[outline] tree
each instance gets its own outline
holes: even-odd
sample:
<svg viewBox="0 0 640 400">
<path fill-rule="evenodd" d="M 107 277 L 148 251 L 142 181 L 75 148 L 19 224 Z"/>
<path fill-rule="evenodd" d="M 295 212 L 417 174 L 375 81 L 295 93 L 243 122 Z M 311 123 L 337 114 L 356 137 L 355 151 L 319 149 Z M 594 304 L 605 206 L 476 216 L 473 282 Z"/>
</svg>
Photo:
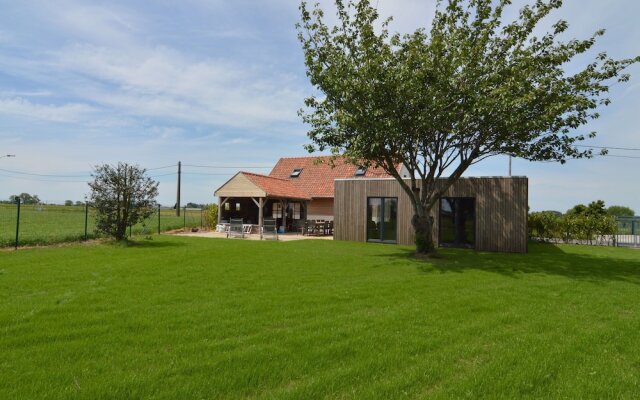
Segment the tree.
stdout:
<svg viewBox="0 0 640 400">
<path fill-rule="evenodd" d="M 90 200 L 96 210 L 96 231 L 101 232 L 120 240 L 124 239 L 127 227 L 143 221 L 153 213 L 156 207 L 155 199 L 158 194 L 158 183 L 150 178 L 145 176 L 146 170 L 142 168 L 124 163 L 119 163 L 115 165 L 104 164 L 96 166 L 92 175 L 94 179 L 89 185 L 91 189 Z"/>
<path fill-rule="evenodd" d="M 66 200 L 64 204 L 66 206 L 72 206 L 74 204 L 72 200 Z"/>
<path fill-rule="evenodd" d="M 598 200 L 591 202 L 587 207 L 585 214 L 588 215 L 595 216 L 599 217 L 604 216 L 607 214 L 605 204 L 606 203 L 602 200 Z"/>
<path fill-rule="evenodd" d="M 566 212 L 567 215 L 572 216 L 582 215 L 586 212 L 587 208 L 588 207 L 583 204 L 577 204 Z"/>
<path fill-rule="evenodd" d="M 624 206 L 619 206 L 615 205 L 607 208 L 607 214 L 617 217 L 631 217 L 635 216 L 635 211 L 632 209 L 628 207 Z"/>
<path fill-rule="evenodd" d="M 574 74 L 565 72 L 566 63 L 589 50 L 603 31 L 598 31 L 590 38 L 560 43 L 558 36 L 568 29 L 567 21 L 557 21 L 550 33 L 537 37 L 533 33 L 540 21 L 562 4 L 561 0 L 541 0 L 522 9 L 515 21 L 503 22 L 502 15 L 510 0 L 452 0 L 440 2 L 430 30 L 420 29 L 408 35 L 389 35 L 387 19 L 377 30 L 378 13 L 368 0 L 354 1 L 335 0 L 338 22 L 334 28 L 325 23 L 323 10 L 317 5 L 311 9 L 302 1 L 298 35 L 304 51 L 307 74 L 312 84 L 321 93 L 305 99 L 306 109 L 300 111 L 303 121 L 310 125 L 308 151 L 329 150 L 335 154 L 342 154 L 353 163 L 377 166 L 394 176 L 412 203 L 417 252 L 423 254 L 435 252 L 432 234 L 434 206 L 445 192 L 470 166 L 491 156 L 507 154 L 533 161 L 548 160 L 564 163 L 567 159 L 591 157 L 593 150 L 581 150 L 575 144 L 596 133 L 583 134 L 576 130 L 598 116 L 597 108 L 610 102 L 607 93 L 610 80 L 627 81 L 630 77 L 622 72 L 640 59 L 613 60 L 602 52 L 584 69 Z M 399 163 L 406 165 L 410 178 L 405 182 L 394 167 Z"/>
<path fill-rule="evenodd" d="M 593 201 L 586 206 L 582 204 L 578 204 L 573 207 L 567 211 L 567 215 L 576 216 L 584 215 L 593 216 L 603 216 L 607 214 L 604 200 L 597 200 Z"/>
<path fill-rule="evenodd" d="M 82 205 L 86 204 L 81 201 L 76 201 L 75 204 L 77 206 L 84 206 Z"/>
<path fill-rule="evenodd" d="M 18 197 L 19 198 L 21 203 L 27 205 L 39 204 L 40 200 L 38 196 L 36 195 L 32 195 L 28 193 L 22 193 L 19 195 L 11 195 L 9 199 L 12 203 L 18 202 L 17 201 Z"/>
<path fill-rule="evenodd" d="M 528 226 L 529 230 L 529 234 L 531 238 L 536 237 L 545 240 L 550 240 L 554 238 L 558 238 L 562 236 L 562 225 L 561 216 L 552 211 L 543 211 L 529 214 Z"/>
</svg>

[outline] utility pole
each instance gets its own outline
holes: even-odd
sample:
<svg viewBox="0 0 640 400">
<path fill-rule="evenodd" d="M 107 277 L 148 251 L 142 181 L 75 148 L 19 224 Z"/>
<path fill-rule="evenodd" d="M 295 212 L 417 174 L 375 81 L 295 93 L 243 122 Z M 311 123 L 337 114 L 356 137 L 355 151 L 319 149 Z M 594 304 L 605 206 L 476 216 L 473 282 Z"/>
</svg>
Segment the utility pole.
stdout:
<svg viewBox="0 0 640 400">
<path fill-rule="evenodd" d="M 513 156 L 509 155 L 509 169 L 508 176 L 511 177 L 512 175 L 512 157 Z"/>
<path fill-rule="evenodd" d="M 178 164 L 177 185 L 177 189 L 176 210 L 176 216 L 180 217 L 180 209 L 181 201 L 180 197 L 181 191 L 181 163 L 179 160 Z"/>
</svg>

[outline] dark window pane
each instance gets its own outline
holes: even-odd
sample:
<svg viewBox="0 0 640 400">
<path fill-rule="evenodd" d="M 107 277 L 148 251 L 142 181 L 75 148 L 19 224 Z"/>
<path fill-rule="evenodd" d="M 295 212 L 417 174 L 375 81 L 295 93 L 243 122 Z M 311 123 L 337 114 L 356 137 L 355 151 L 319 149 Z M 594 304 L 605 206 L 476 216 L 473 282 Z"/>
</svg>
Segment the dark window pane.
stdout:
<svg viewBox="0 0 640 400">
<path fill-rule="evenodd" d="M 382 198 L 368 198 L 367 223 L 367 240 L 380 240 L 381 234 L 382 208 Z"/>
<path fill-rule="evenodd" d="M 369 198 L 367 205 L 367 241 L 375 241 L 396 242 L 397 238 L 397 198 Z"/>
<path fill-rule="evenodd" d="M 439 237 L 440 244 L 444 246 L 459 247 L 473 247 L 475 243 L 475 198 L 442 198 L 440 202 L 440 214 Z"/>
<path fill-rule="evenodd" d="M 384 198 L 384 212 L 383 219 L 384 223 L 383 230 L 383 241 L 397 241 L 397 199 L 393 198 Z"/>
</svg>

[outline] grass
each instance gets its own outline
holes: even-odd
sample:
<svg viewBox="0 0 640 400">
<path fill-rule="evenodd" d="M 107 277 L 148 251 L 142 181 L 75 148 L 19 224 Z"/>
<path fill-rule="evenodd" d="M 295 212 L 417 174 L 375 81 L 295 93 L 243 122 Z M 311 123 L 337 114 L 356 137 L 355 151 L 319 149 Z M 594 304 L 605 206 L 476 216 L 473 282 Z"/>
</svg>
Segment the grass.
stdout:
<svg viewBox="0 0 640 400">
<path fill-rule="evenodd" d="M 83 240 L 85 231 L 85 206 L 39 205 L 21 205 L 19 241 L 20 245 L 42 245 Z M 182 228 L 186 223 L 187 227 L 201 227 L 201 211 L 188 209 L 184 220 L 184 211 L 180 217 L 175 216 L 175 209 L 161 209 L 160 215 L 161 231 L 165 231 Z M 0 204 L 0 247 L 10 247 L 15 245 L 17 210 L 15 204 Z M 158 222 L 158 216 L 156 212 L 143 224 L 139 224 L 132 227 L 132 235 L 140 235 L 157 232 Z M 95 225 L 95 211 L 90 208 L 87 220 L 87 235 L 90 240 L 97 237 L 94 231 Z"/>
<path fill-rule="evenodd" d="M 406 247 L 330 241 L 269 242 L 162 237 L 137 242 L 131 247 L 95 244 L 0 253 L 0 399 L 99 399 L 274 398 L 283 399 L 338 398 L 386 399 L 391 398 L 640 398 L 640 250 L 592 247 L 532 245 L 529 255 L 488 254 L 462 250 L 443 250 L 444 258 L 428 262 L 415 260 Z"/>
</svg>

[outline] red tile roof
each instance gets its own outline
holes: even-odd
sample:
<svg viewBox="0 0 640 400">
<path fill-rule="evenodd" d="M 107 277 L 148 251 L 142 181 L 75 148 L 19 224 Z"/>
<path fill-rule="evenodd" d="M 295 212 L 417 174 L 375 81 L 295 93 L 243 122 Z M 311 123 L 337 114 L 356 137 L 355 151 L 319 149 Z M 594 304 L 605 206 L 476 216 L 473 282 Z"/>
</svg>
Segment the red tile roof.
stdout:
<svg viewBox="0 0 640 400">
<path fill-rule="evenodd" d="M 310 200 L 311 198 L 305 192 L 301 190 L 289 180 L 247 172 L 239 172 L 242 174 L 254 184 L 263 190 L 267 196 L 303 200 Z"/>
<path fill-rule="evenodd" d="M 270 177 L 288 181 L 292 183 L 303 192 L 307 193 L 308 197 L 317 198 L 334 198 L 334 180 L 339 179 L 356 178 L 387 178 L 391 176 L 381 168 L 368 168 L 363 176 L 359 177 L 355 176 L 357 168 L 355 165 L 346 163 L 344 158 L 339 157 L 333 161 L 334 167 L 330 166 L 331 156 L 312 156 L 308 157 L 281 158 L 269 174 Z M 292 178 L 291 174 L 296 169 L 303 169 L 298 177 Z M 401 166 L 397 166 L 399 171 Z"/>
</svg>

